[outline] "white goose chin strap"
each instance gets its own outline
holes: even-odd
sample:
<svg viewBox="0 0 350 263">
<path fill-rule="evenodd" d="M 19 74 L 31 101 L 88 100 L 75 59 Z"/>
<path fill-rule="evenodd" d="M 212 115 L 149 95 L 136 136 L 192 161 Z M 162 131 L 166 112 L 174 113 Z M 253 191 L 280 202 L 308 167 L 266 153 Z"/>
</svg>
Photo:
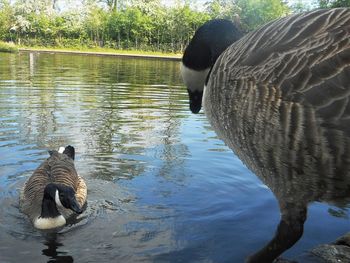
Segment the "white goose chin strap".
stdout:
<svg viewBox="0 0 350 263">
<path fill-rule="evenodd" d="M 59 192 L 60 191 L 56 190 L 55 195 L 55 201 L 57 206 L 62 207 L 63 207 L 63 206 L 60 200 L 59 196 Z"/>
<path fill-rule="evenodd" d="M 205 69 L 200 71 L 194 70 L 187 67 L 182 63 L 181 62 L 180 69 L 181 75 L 185 85 L 186 85 L 187 89 L 192 92 L 199 91 L 203 91 L 206 79 L 208 74 L 209 74 L 210 68 Z"/>
</svg>

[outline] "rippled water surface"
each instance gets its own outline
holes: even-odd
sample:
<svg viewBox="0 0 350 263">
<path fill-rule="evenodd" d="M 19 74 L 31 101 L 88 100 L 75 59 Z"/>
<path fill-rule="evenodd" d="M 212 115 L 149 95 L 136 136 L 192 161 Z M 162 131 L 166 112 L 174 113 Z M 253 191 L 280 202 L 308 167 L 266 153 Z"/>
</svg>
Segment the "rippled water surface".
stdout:
<svg viewBox="0 0 350 263">
<path fill-rule="evenodd" d="M 244 258 L 262 246 L 272 237 L 279 220 L 278 204 L 271 192 L 214 134 L 203 113 L 193 116 L 189 111 L 186 91 L 179 76 L 178 61 L 53 54 L 35 54 L 31 53 L 9 54 L 0 53 L 0 262 L 202 262 L 242 262 Z M 28 219 L 18 210 L 18 200 L 20 188 L 33 171 L 48 155 L 47 150 L 70 144 L 76 148 L 76 167 L 79 174 L 85 178 L 88 186 L 88 207 L 76 223 L 65 227 L 57 233 L 45 233 L 34 229 Z M 349 211 L 317 203 L 311 204 L 303 238 L 284 256 L 291 257 L 319 243 L 329 242 L 349 230 Z"/>
</svg>

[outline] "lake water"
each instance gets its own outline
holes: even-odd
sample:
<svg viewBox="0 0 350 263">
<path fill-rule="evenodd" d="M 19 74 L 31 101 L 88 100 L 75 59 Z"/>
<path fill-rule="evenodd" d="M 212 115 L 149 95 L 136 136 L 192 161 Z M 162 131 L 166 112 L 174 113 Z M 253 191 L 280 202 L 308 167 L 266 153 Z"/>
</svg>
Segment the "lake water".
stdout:
<svg viewBox="0 0 350 263">
<path fill-rule="evenodd" d="M 178 61 L 54 54 L 23 53 L 15 54 L 0 53 L 0 262 L 223 262 L 243 262 L 245 258 L 267 243 L 275 232 L 280 217 L 277 201 L 271 192 L 233 153 L 215 134 L 208 123 L 204 114 L 192 115 L 188 108 L 187 92 L 180 78 Z M 47 151 L 70 144 L 76 148 L 76 167 L 79 174 L 84 177 L 88 186 L 88 208 L 75 224 L 66 226 L 57 233 L 44 233 L 33 228 L 27 217 L 18 210 L 19 192 L 24 183 L 40 163 L 48 157 Z M 314 202 L 309 207 L 304 236 L 282 256 L 291 258 L 318 244 L 332 241 L 349 230 L 349 210 Z"/>
</svg>

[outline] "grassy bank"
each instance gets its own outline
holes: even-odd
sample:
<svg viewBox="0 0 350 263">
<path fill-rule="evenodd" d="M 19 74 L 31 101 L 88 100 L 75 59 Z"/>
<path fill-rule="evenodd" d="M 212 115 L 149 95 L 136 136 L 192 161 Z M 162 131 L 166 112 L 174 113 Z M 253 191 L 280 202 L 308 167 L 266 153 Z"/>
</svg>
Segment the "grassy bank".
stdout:
<svg viewBox="0 0 350 263">
<path fill-rule="evenodd" d="M 18 48 L 15 44 L 11 43 L 4 42 L 0 41 L 0 52 L 9 52 L 14 53 L 18 52 Z"/>
<path fill-rule="evenodd" d="M 83 48 L 85 47 L 77 48 L 62 48 L 50 47 L 50 48 L 34 46 L 34 47 L 25 46 L 21 46 L 19 51 L 36 51 L 49 52 L 72 53 L 84 54 L 107 55 L 125 56 L 144 57 L 156 57 L 163 58 L 161 57 L 172 59 L 180 59 L 183 54 L 170 53 L 154 52 L 150 51 L 132 50 L 120 50 L 109 48 Z"/>
</svg>

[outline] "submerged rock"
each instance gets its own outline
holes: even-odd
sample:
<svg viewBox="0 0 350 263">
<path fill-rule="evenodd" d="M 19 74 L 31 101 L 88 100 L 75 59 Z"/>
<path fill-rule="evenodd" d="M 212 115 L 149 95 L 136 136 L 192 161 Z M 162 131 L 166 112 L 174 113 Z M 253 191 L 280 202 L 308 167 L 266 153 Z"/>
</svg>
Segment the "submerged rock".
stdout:
<svg viewBox="0 0 350 263">
<path fill-rule="evenodd" d="M 342 245 L 350 247 L 350 232 L 348 232 L 348 233 L 337 239 L 334 244 L 337 245 Z"/>
<path fill-rule="evenodd" d="M 337 239 L 334 243 L 328 244 L 324 244 L 317 246 L 314 248 L 291 260 L 289 259 L 277 258 L 273 263 L 350 263 L 350 232 Z"/>
<path fill-rule="evenodd" d="M 310 253 L 317 258 L 321 259 L 320 260 L 319 262 L 339 263 L 342 262 L 346 263 L 350 262 L 350 248 L 349 246 L 341 245 L 329 244 L 325 244 L 316 247 L 309 252 Z"/>
</svg>

